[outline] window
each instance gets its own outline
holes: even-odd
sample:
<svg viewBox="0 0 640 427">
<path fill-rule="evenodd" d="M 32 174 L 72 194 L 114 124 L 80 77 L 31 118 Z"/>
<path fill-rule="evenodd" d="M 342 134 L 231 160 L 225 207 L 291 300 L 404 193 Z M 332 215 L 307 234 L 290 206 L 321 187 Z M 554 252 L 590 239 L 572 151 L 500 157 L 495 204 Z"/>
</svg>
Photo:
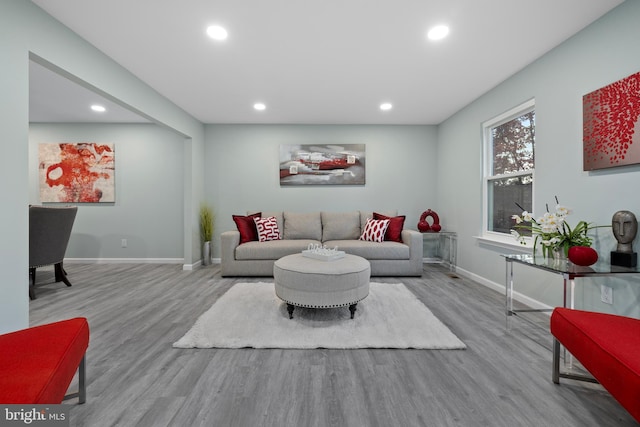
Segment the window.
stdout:
<svg viewBox="0 0 640 427">
<path fill-rule="evenodd" d="M 484 202 L 483 217 L 483 236 L 501 240 L 508 237 L 514 224 L 511 218 L 513 214 L 521 214 L 523 210 L 531 212 L 533 204 L 532 200 L 534 176 L 535 107 L 533 99 L 483 124 L 484 146 L 484 164 L 483 197 Z"/>
</svg>

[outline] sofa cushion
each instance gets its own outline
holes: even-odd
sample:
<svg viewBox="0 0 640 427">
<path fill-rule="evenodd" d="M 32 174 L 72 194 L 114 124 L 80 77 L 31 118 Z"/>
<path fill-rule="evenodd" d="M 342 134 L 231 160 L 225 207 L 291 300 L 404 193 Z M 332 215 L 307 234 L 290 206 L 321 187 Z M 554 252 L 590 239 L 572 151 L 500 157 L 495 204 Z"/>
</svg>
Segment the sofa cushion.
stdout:
<svg viewBox="0 0 640 427">
<path fill-rule="evenodd" d="M 300 213 L 284 212 L 284 239 L 311 239 L 320 241 L 322 238 L 322 226 L 320 212 L 306 213 Z"/>
<path fill-rule="evenodd" d="M 257 230 L 255 225 L 254 218 L 260 218 L 262 213 L 258 212 L 247 216 L 231 215 L 234 221 L 240 234 L 240 244 L 252 241 L 258 240 Z"/>
<path fill-rule="evenodd" d="M 360 222 L 361 230 L 364 230 L 364 228 L 366 224 L 367 219 L 373 218 L 373 212 L 369 211 L 370 212 L 364 211 L 360 211 Z M 383 215 L 390 217 L 395 217 L 397 214 L 397 210 L 392 210 L 388 211 L 376 211 Z"/>
<path fill-rule="evenodd" d="M 271 216 L 272 217 L 260 218 L 254 218 L 258 235 L 258 241 L 263 242 L 274 240 L 281 240 L 281 234 L 278 227 L 277 221 L 275 217 Z"/>
<path fill-rule="evenodd" d="M 373 215 L 373 219 L 380 220 L 388 219 L 390 222 L 384 237 L 384 241 L 389 241 L 402 242 L 401 235 L 406 216 L 399 216 L 391 217 L 381 214 L 374 212 Z"/>
<path fill-rule="evenodd" d="M 358 239 L 361 233 L 360 222 L 360 214 L 357 210 L 353 212 L 340 213 L 336 212 L 321 212 L 322 230 L 322 241 L 335 240 L 339 240 Z"/>
<path fill-rule="evenodd" d="M 382 220 L 368 219 L 365 226 L 359 239 L 360 240 L 375 242 L 383 242 L 384 240 L 385 234 L 390 222 L 389 220 Z"/>
<path fill-rule="evenodd" d="M 335 240 L 331 241 L 323 242 L 327 247 L 332 248 L 336 247 L 340 250 L 350 254 L 359 256 L 369 260 L 410 260 L 410 248 L 407 244 L 388 241 L 384 241 L 380 243 L 357 240 Z"/>
<path fill-rule="evenodd" d="M 308 249 L 309 244 L 320 244 L 319 240 L 303 239 L 298 239 L 294 240 L 275 240 L 264 242 L 250 242 L 237 246 L 235 250 L 235 259 L 239 261 L 242 260 L 246 261 L 257 260 L 276 260 L 284 256 L 299 253 L 303 250 Z"/>
</svg>

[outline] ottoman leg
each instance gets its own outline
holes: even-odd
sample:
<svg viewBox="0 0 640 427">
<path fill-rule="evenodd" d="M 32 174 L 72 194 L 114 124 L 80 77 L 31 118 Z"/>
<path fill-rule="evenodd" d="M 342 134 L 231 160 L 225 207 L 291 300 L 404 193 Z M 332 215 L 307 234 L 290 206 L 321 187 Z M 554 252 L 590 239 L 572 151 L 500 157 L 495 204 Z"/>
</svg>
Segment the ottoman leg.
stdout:
<svg viewBox="0 0 640 427">
<path fill-rule="evenodd" d="M 292 319 L 293 317 L 293 313 L 295 306 L 291 304 L 287 303 L 287 310 L 289 315 L 289 319 Z"/>
<path fill-rule="evenodd" d="M 357 309 L 357 307 L 356 309 L 357 303 L 349 306 L 349 310 L 351 314 L 350 317 L 352 320 L 354 317 L 355 313 Z"/>
</svg>

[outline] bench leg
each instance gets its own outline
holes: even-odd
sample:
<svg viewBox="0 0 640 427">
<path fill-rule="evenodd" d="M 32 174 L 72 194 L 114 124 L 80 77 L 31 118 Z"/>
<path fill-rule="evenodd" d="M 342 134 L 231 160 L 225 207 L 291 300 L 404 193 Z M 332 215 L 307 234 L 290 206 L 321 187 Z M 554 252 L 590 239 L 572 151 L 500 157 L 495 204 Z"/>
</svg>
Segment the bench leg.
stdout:
<svg viewBox="0 0 640 427">
<path fill-rule="evenodd" d="M 65 395 L 63 400 L 66 400 L 78 397 L 78 403 L 82 404 L 86 402 L 86 352 L 82 359 L 78 368 L 78 392 Z"/>
<path fill-rule="evenodd" d="M 560 372 L 560 343 L 554 336 L 553 343 L 553 355 L 552 376 L 552 380 L 554 384 L 559 384 Z"/>
<path fill-rule="evenodd" d="M 599 383 L 596 379 L 591 376 L 587 375 L 569 373 L 560 371 L 560 343 L 554 336 L 553 343 L 553 354 L 552 381 L 556 384 L 560 384 L 560 378 L 564 378 L 574 380 L 595 383 Z"/>
<path fill-rule="evenodd" d="M 78 391 L 79 399 L 79 404 L 82 404 L 86 402 L 86 353 L 82 359 L 80 363 L 79 370 L 79 393 Z"/>
</svg>

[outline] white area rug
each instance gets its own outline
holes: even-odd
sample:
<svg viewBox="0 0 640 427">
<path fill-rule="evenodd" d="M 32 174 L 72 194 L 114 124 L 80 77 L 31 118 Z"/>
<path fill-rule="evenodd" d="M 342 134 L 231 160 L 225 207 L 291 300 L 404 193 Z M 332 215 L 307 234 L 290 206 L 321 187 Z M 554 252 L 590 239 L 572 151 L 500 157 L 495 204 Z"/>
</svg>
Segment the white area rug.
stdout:
<svg viewBox="0 0 640 427">
<path fill-rule="evenodd" d="M 206 312 L 200 317 L 186 335 L 172 345 L 177 348 L 288 348 L 297 349 L 318 348 L 339 349 L 372 348 L 457 349 L 467 348 L 439 319 L 402 284 L 371 283 L 369 296 L 358 304 L 355 318 L 351 320 L 348 307 L 329 309 L 311 309 L 296 307 L 293 319 L 289 319 L 285 303 L 275 296 L 273 283 L 238 283 L 231 288 Z"/>
</svg>

